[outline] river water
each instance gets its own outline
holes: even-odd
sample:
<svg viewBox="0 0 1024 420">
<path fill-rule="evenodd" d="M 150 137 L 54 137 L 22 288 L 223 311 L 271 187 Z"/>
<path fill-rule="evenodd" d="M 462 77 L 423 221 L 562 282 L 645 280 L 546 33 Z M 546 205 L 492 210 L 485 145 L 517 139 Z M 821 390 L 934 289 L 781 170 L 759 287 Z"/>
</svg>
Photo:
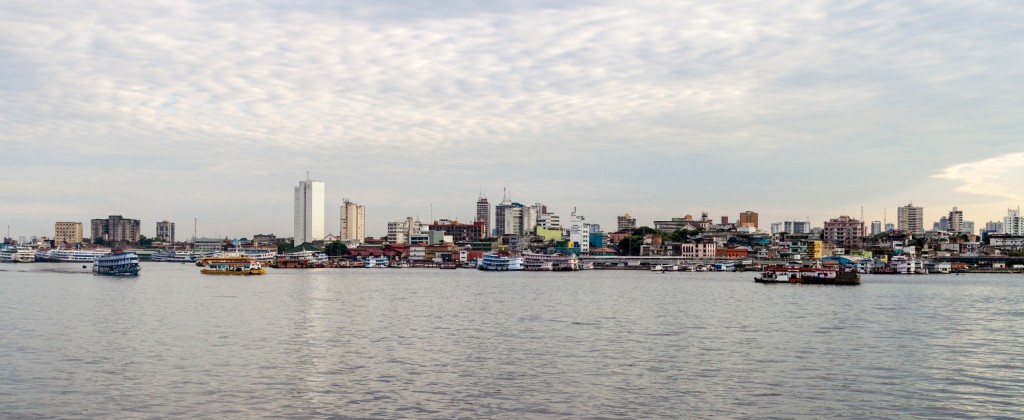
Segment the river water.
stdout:
<svg viewBox="0 0 1024 420">
<path fill-rule="evenodd" d="M 262 277 L 203 276 L 194 265 L 144 262 L 142 275 L 133 279 L 98 278 L 77 264 L 0 264 L 0 418 L 225 417 L 637 418 L 694 417 L 760 418 L 823 417 L 883 418 L 1024 417 L 1024 277 L 1017 275 L 864 276 L 862 285 L 853 287 L 754 284 L 753 273 L 664 273 L 608 271 L 565 273 L 486 273 L 473 270 L 401 269 L 272 270 Z"/>
</svg>

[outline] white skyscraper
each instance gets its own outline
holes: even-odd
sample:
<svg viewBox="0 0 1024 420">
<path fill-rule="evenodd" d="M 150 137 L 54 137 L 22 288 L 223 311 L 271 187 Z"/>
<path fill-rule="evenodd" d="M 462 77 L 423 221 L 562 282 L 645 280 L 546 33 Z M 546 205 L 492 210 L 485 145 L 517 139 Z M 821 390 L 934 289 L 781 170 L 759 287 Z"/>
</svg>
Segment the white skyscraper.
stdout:
<svg viewBox="0 0 1024 420">
<path fill-rule="evenodd" d="M 1001 233 L 1018 236 L 1024 236 L 1024 217 L 1021 216 L 1019 208 L 1017 209 L 1009 209 L 1008 214 L 1004 219 Z"/>
<path fill-rule="evenodd" d="M 324 219 L 325 213 L 325 187 L 323 182 L 308 179 L 300 182 L 299 186 L 295 187 L 294 216 L 294 244 L 299 245 L 303 243 L 321 240 L 325 237 Z"/>
</svg>

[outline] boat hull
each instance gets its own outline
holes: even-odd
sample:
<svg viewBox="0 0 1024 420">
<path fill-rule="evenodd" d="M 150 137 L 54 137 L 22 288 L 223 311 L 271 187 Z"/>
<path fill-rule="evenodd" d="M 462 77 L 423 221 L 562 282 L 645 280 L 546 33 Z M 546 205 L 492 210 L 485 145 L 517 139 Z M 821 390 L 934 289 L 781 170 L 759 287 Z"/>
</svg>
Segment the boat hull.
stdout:
<svg viewBox="0 0 1024 420">
<path fill-rule="evenodd" d="M 199 271 L 203 274 L 216 275 L 232 275 L 241 276 L 258 275 L 262 275 L 266 274 L 266 270 L 261 268 L 259 269 L 253 269 L 237 271 L 222 270 L 208 269 L 202 269 Z"/>
</svg>

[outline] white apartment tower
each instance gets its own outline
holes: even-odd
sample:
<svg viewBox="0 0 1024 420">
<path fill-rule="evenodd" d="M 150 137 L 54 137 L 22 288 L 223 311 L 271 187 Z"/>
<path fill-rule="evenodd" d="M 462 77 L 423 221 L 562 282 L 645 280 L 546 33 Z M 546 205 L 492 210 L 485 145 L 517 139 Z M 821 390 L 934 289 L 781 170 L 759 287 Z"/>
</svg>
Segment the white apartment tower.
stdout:
<svg viewBox="0 0 1024 420">
<path fill-rule="evenodd" d="M 1004 219 L 1002 227 L 1002 233 L 1017 236 L 1024 236 L 1024 218 L 1021 217 L 1019 207 L 1017 210 L 1009 209 L 1008 214 Z"/>
<path fill-rule="evenodd" d="M 365 207 L 352 202 L 349 199 L 345 198 L 340 209 L 340 236 L 342 240 L 354 240 L 362 243 L 365 238 Z"/>
<path fill-rule="evenodd" d="M 306 242 L 311 242 L 321 240 L 325 237 L 324 219 L 325 213 L 325 187 L 323 182 L 312 180 L 308 179 L 301 182 L 294 190 L 294 242 L 296 246 Z"/>
</svg>

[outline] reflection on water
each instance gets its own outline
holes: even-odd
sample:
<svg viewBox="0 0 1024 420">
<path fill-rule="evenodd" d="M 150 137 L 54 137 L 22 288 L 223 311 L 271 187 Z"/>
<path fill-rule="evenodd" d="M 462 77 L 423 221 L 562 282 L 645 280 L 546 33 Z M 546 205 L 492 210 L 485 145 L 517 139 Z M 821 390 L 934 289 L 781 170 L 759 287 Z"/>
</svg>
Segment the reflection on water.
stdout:
<svg viewBox="0 0 1024 420">
<path fill-rule="evenodd" d="M 127 280 L 92 276 L 61 264 L 38 264 L 0 269 L 0 417 L 252 417 L 256 416 L 453 417 L 876 417 L 1021 417 L 1020 397 L 1024 392 L 1024 329 L 1019 327 L 1024 311 L 1024 281 L 1008 276 L 865 277 L 861 287 L 754 285 L 751 274 L 614 272 L 548 273 L 483 273 L 470 270 L 273 270 L 260 278 L 208 278 L 189 265 L 147 263 L 139 278 Z"/>
</svg>

